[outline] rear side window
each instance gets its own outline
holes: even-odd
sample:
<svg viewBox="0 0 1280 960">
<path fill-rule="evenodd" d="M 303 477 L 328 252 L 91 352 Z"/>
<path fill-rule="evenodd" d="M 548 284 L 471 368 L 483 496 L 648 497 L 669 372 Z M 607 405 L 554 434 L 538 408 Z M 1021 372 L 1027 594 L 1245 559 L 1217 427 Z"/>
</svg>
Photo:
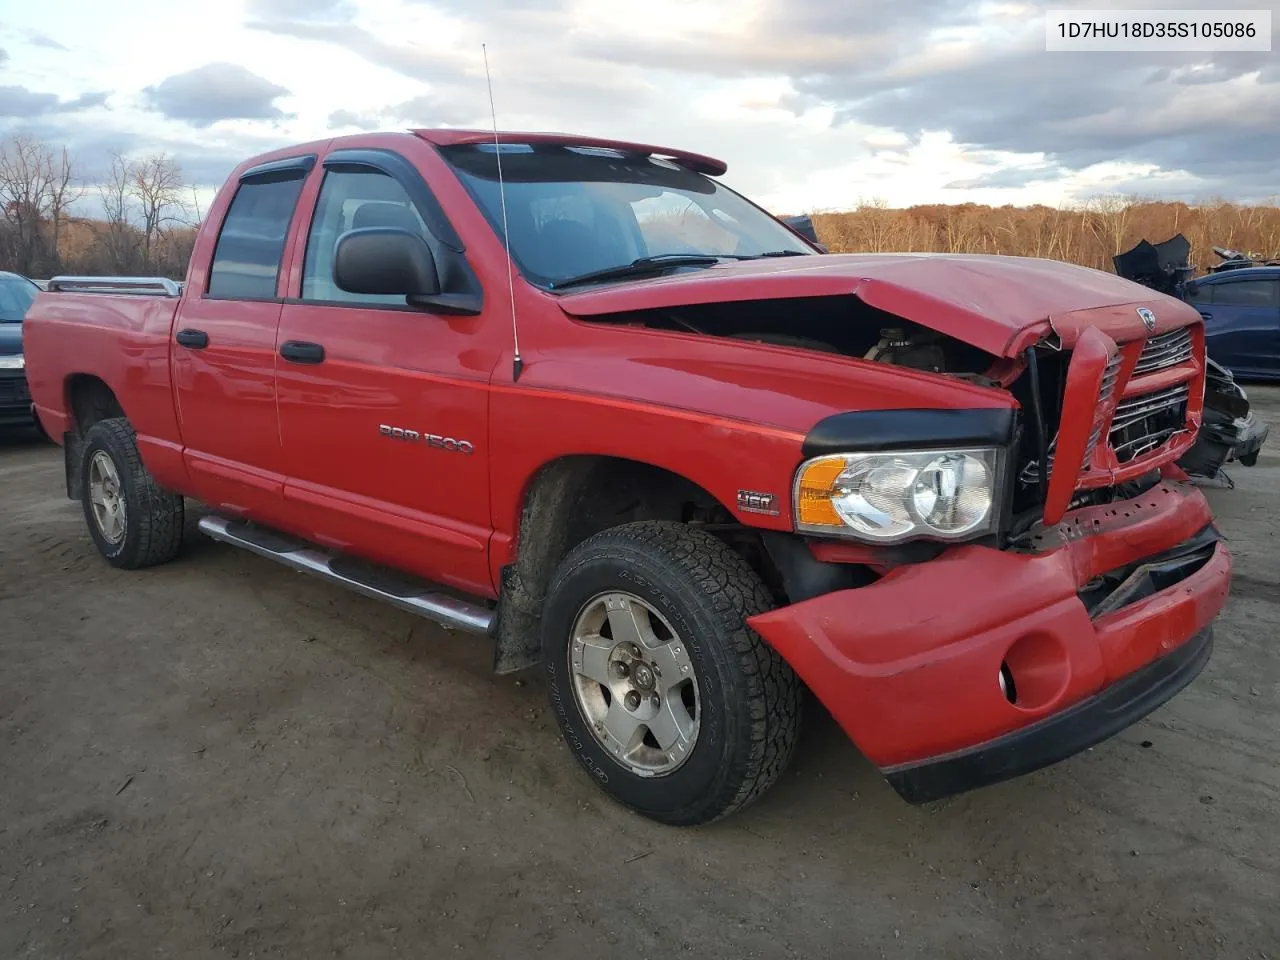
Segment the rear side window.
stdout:
<svg viewBox="0 0 1280 960">
<path fill-rule="evenodd" d="M 207 293 L 214 297 L 236 299 L 270 299 L 276 296 L 277 279 L 286 236 L 305 177 L 305 171 L 291 171 L 292 176 L 242 182 L 238 188 L 222 224 L 213 259 Z"/>
<path fill-rule="evenodd" d="M 1276 293 L 1280 286 L 1276 281 L 1262 280 L 1223 282 L 1211 285 L 1214 289 L 1212 302 L 1216 305 L 1233 305 L 1263 307 L 1276 305 Z"/>
<path fill-rule="evenodd" d="M 329 170 L 325 174 L 308 238 L 302 281 L 303 300 L 399 305 L 404 306 L 405 296 L 356 294 L 341 290 L 333 280 L 333 263 L 338 240 L 349 231 L 365 227 L 380 226 L 398 227 L 420 236 L 431 246 L 433 240 L 413 202 L 401 184 L 391 176 L 372 169 L 355 170 Z"/>
</svg>

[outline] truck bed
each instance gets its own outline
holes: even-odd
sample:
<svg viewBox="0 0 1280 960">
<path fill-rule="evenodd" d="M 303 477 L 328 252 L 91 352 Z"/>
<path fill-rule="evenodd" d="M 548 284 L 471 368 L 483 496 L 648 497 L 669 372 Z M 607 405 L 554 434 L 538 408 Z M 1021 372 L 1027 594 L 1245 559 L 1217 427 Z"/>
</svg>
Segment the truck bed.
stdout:
<svg viewBox="0 0 1280 960">
<path fill-rule="evenodd" d="M 126 391 L 132 426 L 137 431 L 139 446 L 146 456 L 148 447 L 180 451 L 180 435 L 173 400 L 169 340 L 180 299 L 180 287 L 172 281 L 148 278 L 53 278 L 48 291 L 38 294 L 25 320 L 25 335 L 29 359 L 27 371 L 33 402 L 48 433 L 59 445 L 74 427 L 76 411 L 71 408 L 68 377 L 96 379 Z"/>
</svg>

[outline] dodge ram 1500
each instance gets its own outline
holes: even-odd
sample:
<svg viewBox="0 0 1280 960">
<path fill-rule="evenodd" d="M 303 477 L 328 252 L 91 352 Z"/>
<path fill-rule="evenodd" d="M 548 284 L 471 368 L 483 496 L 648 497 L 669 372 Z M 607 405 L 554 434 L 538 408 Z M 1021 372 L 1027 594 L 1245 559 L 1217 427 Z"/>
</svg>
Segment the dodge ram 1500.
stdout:
<svg viewBox="0 0 1280 960">
<path fill-rule="evenodd" d="M 215 538 L 492 640 L 499 674 L 540 665 L 566 742 L 591 777 L 618 801 L 667 824 L 703 823 L 743 807 L 776 780 L 794 750 L 807 689 L 907 801 L 923 802 L 1037 769 L 1103 740 L 1165 702 L 1197 675 L 1211 654 L 1211 623 L 1228 597 L 1231 562 L 1203 496 L 1176 466 L 1201 423 L 1205 368 L 1203 322 L 1191 306 L 1106 273 L 1036 258 L 912 254 L 830 255 L 720 182 L 726 164 L 705 155 L 641 144 L 562 135 L 416 129 L 303 144 L 244 161 L 218 194 L 199 233 L 184 284 L 151 278 L 53 278 L 27 316 L 26 370 L 40 421 L 64 448 L 68 496 L 81 502 L 90 536 L 108 562 L 127 569 L 167 562 L 180 551 L 186 497 L 205 505 L 198 527 Z"/>
</svg>

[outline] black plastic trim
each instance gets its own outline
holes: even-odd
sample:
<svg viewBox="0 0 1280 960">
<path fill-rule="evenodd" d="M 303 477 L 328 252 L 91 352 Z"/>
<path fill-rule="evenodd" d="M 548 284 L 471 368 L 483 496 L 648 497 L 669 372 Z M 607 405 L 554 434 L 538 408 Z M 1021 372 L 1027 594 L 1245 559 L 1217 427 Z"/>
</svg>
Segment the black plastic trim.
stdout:
<svg viewBox="0 0 1280 960">
<path fill-rule="evenodd" d="M 301 156 L 280 159 L 256 165 L 243 172 L 238 179 L 241 184 L 249 180 L 260 180 L 276 178 L 285 180 L 305 177 L 314 167 L 317 160 L 317 154 L 309 154 Z"/>
<path fill-rule="evenodd" d="M 1191 576 L 1211 560 L 1218 544 L 1224 537 L 1211 522 L 1198 531 L 1195 535 L 1172 548 L 1140 559 L 1123 567 L 1108 572 L 1098 579 L 1094 588 L 1079 591 L 1078 595 L 1093 620 L 1142 600 Z"/>
<path fill-rule="evenodd" d="M 285 302 L 283 297 L 234 297 L 222 295 L 214 295 L 206 293 L 200 295 L 201 300 L 248 303 L 272 303 L 279 304 Z"/>
<path fill-rule="evenodd" d="M 806 458 L 839 453 L 917 448 L 980 446 L 1005 446 L 1012 442 L 1016 420 L 1013 408 L 994 408 L 946 409 L 901 409 L 852 411 L 831 415 L 818 422 L 808 433 L 801 448 Z"/>
<path fill-rule="evenodd" d="M 974 748 L 919 763 L 886 768 L 881 772 L 903 799 L 911 803 L 925 803 L 1023 775 L 1065 759 L 1112 736 L 1158 708 L 1191 683 L 1209 661 L 1213 646 L 1213 630 L 1208 626 L 1173 651 L 1106 688 L 1102 692 L 1055 715 Z"/>
<path fill-rule="evenodd" d="M 179 345 L 191 349 L 203 349 L 209 346 L 209 335 L 204 331 L 191 328 L 186 328 L 177 332 L 174 339 Z"/>
<path fill-rule="evenodd" d="M 304 341 L 291 340 L 283 343 L 279 350 L 280 357 L 290 362 L 301 364 L 318 364 L 323 362 L 325 358 L 325 350 L 321 344 Z"/>
<path fill-rule="evenodd" d="M 793 534 L 776 531 L 761 531 L 761 539 L 770 558 L 779 573 L 788 602 L 793 604 L 835 591 L 865 586 L 869 581 L 865 569 L 855 564 L 822 562 L 815 557 L 804 539 Z"/>
</svg>

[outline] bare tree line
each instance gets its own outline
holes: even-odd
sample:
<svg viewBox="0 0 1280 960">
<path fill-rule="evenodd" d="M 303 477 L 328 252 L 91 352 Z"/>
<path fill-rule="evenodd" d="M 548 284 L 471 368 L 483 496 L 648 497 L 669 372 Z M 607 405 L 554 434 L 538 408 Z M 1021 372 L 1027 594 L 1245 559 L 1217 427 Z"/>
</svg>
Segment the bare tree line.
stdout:
<svg viewBox="0 0 1280 960">
<path fill-rule="evenodd" d="M 863 202 L 853 211 L 812 215 L 819 237 L 835 252 L 936 252 L 1004 254 L 1063 260 L 1102 270 L 1113 270 L 1111 258 L 1144 238 L 1155 243 L 1182 232 L 1191 244 L 1193 262 L 1201 271 L 1217 262 L 1211 248 L 1216 245 L 1267 257 L 1280 256 L 1280 205 L 1239 205 L 1221 199 L 1194 204 L 1145 200 L 1137 197 L 1102 195 L 1070 208 L 991 206 L 973 204 L 916 206 L 895 210 L 878 201 Z"/>
<path fill-rule="evenodd" d="M 0 139 L 0 268 L 35 277 L 46 277 L 59 273 L 116 274 L 143 273 L 182 278 L 193 243 L 198 208 L 186 202 L 187 185 L 177 160 L 162 152 L 135 158 L 114 152 L 108 170 L 93 173 L 82 169 L 65 147 L 56 147 L 25 134 Z"/>
</svg>

